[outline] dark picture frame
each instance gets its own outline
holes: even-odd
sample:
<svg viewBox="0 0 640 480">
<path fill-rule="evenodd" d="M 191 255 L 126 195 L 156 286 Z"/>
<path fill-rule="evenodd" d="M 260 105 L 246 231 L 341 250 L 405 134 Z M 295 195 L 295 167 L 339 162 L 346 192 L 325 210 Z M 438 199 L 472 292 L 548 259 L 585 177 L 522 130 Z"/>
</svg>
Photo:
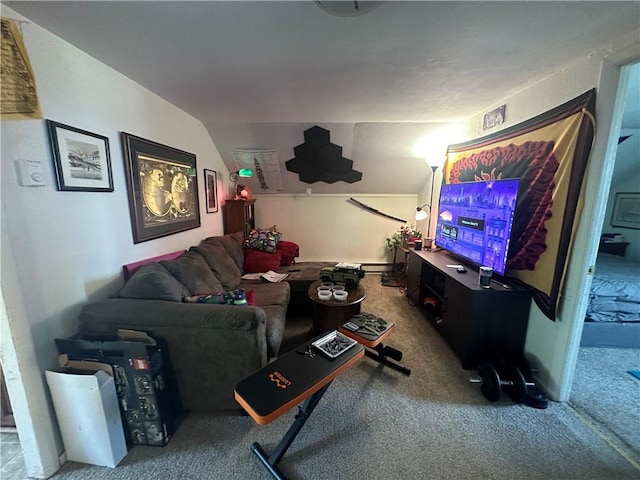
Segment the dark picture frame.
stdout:
<svg viewBox="0 0 640 480">
<path fill-rule="evenodd" d="M 121 132 L 124 155 L 131 221 L 134 244 L 162 237 L 195 228 L 200 227 L 200 216 L 196 170 L 196 158 L 194 154 L 142 138 L 125 132 Z"/>
<path fill-rule="evenodd" d="M 617 192 L 615 198 L 614 207 L 612 213 L 611 222 L 611 226 L 615 227 L 635 229 L 640 229 L 640 193 L 628 192 Z"/>
<path fill-rule="evenodd" d="M 213 170 L 204 169 L 204 177 L 206 197 L 205 196 L 206 206 L 206 213 L 215 213 L 219 211 L 218 199 L 217 192 L 217 172 Z"/>
<path fill-rule="evenodd" d="M 47 128 L 54 161 L 57 185 L 57 190 L 63 191 L 114 192 L 110 155 L 109 142 L 107 137 L 74 127 L 50 120 L 46 120 Z"/>
</svg>

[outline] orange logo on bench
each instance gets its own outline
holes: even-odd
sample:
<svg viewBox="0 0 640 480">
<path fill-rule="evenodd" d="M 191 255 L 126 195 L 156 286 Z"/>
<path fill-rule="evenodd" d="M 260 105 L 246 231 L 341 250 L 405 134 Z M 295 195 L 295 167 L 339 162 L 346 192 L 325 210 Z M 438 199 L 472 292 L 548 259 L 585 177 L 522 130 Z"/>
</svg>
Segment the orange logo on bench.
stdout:
<svg viewBox="0 0 640 480">
<path fill-rule="evenodd" d="M 279 372 L 275 371 L 275 372 L 269 374 L 269 379 L 273 382 L 275 383 L 278 388 L 286 389 L 287 387 L 291 385 L 291 381 L 290 381 L 285 377 L 281 374 Z"/>
</svg>

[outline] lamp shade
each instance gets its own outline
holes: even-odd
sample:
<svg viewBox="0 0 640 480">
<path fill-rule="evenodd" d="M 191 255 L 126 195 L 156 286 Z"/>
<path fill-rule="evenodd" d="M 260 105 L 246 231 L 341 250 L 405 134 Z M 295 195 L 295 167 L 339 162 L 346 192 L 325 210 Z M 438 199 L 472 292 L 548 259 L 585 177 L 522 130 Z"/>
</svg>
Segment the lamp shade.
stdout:
<svg viewBox="0 0 640 480">
<path fill-rule="evenodd" d="M 428 217 L 428 215 L 426 211 L 421 207 L 418 207 L 415 216 L 415 220 L 419 221 L 424 220 Z"/>
<path fill-rule="evenodd" d="M 242 168 L 238 170 L 230 173 L 229 176 L 230 181 L 234 182 L 234 183 L 238 181 L 240 177 L 245 178 L 249 178 L 253 176 L 253 171 L 250 169 Z"/>
</svg>

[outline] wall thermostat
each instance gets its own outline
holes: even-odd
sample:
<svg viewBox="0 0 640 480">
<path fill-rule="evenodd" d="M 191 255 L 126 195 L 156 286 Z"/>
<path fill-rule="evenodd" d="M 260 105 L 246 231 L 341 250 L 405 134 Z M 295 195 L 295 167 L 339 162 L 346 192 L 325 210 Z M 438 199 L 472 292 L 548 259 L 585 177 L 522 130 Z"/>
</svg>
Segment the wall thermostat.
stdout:
<svg viewBox="0 0 640 480">
<path fill-rule="evenodd" d="M 17 160 L 18 171 L 21 186 L 44 186 L 46 185 L 44 169 L 41 161 L 37 160 Z"/>
</svg>

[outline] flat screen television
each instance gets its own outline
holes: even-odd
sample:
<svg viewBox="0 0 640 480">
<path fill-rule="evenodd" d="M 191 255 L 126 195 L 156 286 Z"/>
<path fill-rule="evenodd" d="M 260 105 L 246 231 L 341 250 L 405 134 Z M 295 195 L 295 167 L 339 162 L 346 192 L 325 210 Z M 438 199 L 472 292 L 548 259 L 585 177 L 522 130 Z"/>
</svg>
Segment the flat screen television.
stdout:
<svg viewBox="0 0 640 480">
<path fill-rule="evenodd" d="M 519 179 L 457 183 L 441 185 L 435 241 L 436 245 L 475 265 L 490 267 L 499 275 L 504 275 L 507 259 L 514 216 L 518 195 Z"/>
</svg>

